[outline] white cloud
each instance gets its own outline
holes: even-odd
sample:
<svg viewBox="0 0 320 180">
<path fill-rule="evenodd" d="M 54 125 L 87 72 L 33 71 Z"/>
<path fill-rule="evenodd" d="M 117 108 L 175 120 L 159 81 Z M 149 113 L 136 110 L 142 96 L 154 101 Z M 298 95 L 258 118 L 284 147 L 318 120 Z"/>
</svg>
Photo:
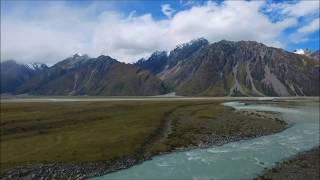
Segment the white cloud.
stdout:
<svg viewBox="0 0 320 180">
<path fill-rule="evenodd" d="M 91 35 L 93 32 L 92 28 L 95 24 L 88 19 L 89 10 L 94 10 L 94 6 L 89 6 L 86 10 L 80 9 L 69 8 L 62 2 L 56 1 L 54 2 L 48 2 L 47 7 L 37 9 L 38 11 L 33 12 L 32 17 L 27 16 L 27 14 L 24 8 L 19 6 L 11 12 L 7 14 L 1 14 L 1 60 L 12 59 L 16 59 L 17 61 L 30 63 L 31 62 L 42 62 L 52 64 L 69 56 L 77 52 L 86 52 L 90 44 Z"/>
<path fill-rule="evenodd" d="M 271 12 L 282 16 L 287 16 L 300 17 L 308 15 L 313 14 L 319 13 L 319 1 L 315 0 L 302 0 L 297 2 L 291 1 L 293 2 L 287 1 L 286 1 L 278 3 L 273 3 L 269 4 L 266 6 L 266 10 L 267 12 Z"/>
<path fill-rule="evenodd" d="M 124 15 L 117 11 L 106 10 L 93 19 L 92 12 L 96 10 L 91 6 L 85 9 L 76 9 L 60 4 L 54 7 L 50 6 L 46 7 L 36 18 L 24 18 L 23 13 L 15 14 L 8 13 L 5 17 L 1 16 L 1 60 L 13 58 L 22 62 L 31 62 L 35 61 L 40 62 L 53 63 L 58 61 L 77 52 L 86 53 L 93 57 L 105 54 L 125 62 L 132 62 L 140 58 L 148 55 L 157 50 L 170 50 L 178 44 L 186 42 L 192 39 L 202 37 L 206 38 L 211 42 L 219 41 L 223 39 L 230 40 L 252 40 L 264 43 L 271 46 L 283 47 L 285 44 L 279 40 L 283 30 L 297 24 L 297 19 L 293 17 L 288 17 L 281 21 L 275 23 L 270 21 L 270 19 L 260 11 L 260 8 L 265 5 L 265 1 L 226 1 L 219 5 L 210 1 L 204 5 L 198 5 L 186 10 L 177 11 L 175 14 L 169 13 L 170 19 L 156 20 L 149 14 L 137 15 L 133 12 L 128 15 Z"/>
<path fill-rule="evenodd" d="M 309 34 L 318 31 L 320 28 L 320 18 L 315 18 L 317 19 L 314 19 L 309 23 L 297 29 L 297 31 L 289 35 L 289 39 L 294 43 L 299 43 L 304 42 L 310 40 L 308 37 Z"/>
<path fill-rule="evenodd" d="M 171 18 L 173 14 L 175 11 L 173 8 L 171 8 L 170 4 L 163 4 L 162 6 L 161 4 L 161 9 L 162 13 L 168 17 L 169 18 Z"/>
<path fill-rule="evenodd" d="M 282 13 L 286 13 L 286 14 L 299 17 L 307 15 L 313 13 L 318 13 L 319 11 L 319 1 L 315 0 L 311 0 L 307 1 L 308 0 L 302 0 L 295 4 L 284 4 L 282 7 Z"/>
<path fill-rule="evenodd" d="M 295 31 L 288 35 L 288 39 L 289 41 L 297 44 L 298 43 L 305 42 L 309 40 L 309 34 L 318 30 L 319 30 L 319 12 L 320 2 L 311 0 L 310 1 L 300 0 L 302 1 L 292 2 L 286 2 L 270 4 L 267 9 L 267 13 L 268 12 L 272 14 L 276 14 L 277 17 L 284 18 L 289 18 L 287 17 L 295 18 L 297 19 L 302 17 L 303 21 L 296 25 L 299 25 L 297 26 Z"/>
<path fill-rule="evenodd" d="M 306 25 L 302 27 L 297 30 L 300 33 L 311 33 L 316 31 L 319 30 L 320 26 L 320 18 L 316 18 L 318 19 L 314 19 L 313 21 Z"/>
</svg>

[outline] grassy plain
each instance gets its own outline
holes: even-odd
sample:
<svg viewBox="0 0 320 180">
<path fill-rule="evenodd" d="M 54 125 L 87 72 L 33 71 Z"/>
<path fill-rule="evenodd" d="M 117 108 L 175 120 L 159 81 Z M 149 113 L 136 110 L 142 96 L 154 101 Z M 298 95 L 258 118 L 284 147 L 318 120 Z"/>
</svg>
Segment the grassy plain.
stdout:
<svg viewBox="0 0 320 180">
<path fill-rule="evenodd" d="M 221 138 L 238 136 L 245 137 L 251 137 L 263 134 L 269 134 L 285 127 L 284 123 L 275 119 L 268 119 L 248 117 L 241 113 L 236 112 L 232 109 L 221 105 L 222 101 L 188 101 L 142 101 L 86 102 L 1 102 L 1 171 L 6 170 L 18 165 L 38 163 L 67 162 L 79 163 L 112 160 L 123 157 L 134 157 L 141 152 L 153 155 L 161 152 L 170 151 L 176 148 L 189 146 L 209 141 L 208 138 L 213 135 Z M 210 143 L 216 140 L 211 138 Z"/>
</svg>

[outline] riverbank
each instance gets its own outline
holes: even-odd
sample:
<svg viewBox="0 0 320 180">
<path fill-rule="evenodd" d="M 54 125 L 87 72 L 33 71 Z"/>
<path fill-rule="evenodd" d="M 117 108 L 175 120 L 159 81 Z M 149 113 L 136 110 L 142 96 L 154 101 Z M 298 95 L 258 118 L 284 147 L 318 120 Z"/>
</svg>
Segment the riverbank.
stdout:
<svg viewBox="0 0 320 180">
<path fill-rule="evenodd" d="M 320 178 L 320 170 L 319 172 L 320 167 L 319 162 L 320 164 L 320 151 L 319 147 L 318 147 L 309 151 L 300 153 L 294 157 L 287 160 L 281 163 L 276 165 L 276 166 L 269 170 L 263 175 L 256 179 L 262 180 L 275 179 L 282 179 L 299 180 L 303 179 L 314 180 L 319 180 Z"/>
<path fill-rule="evenodd" d="M 176 151 L 182 151 L 194 148 L 203 148 L 212 145 L 219 145 L 234 141 L 266 135 L 281 131 L 286 128 L 287 124 L 279 118 L 277 114 L 250 110 L 246 111 L 237 111 L 221 105 L 222 101 L 203 102 L 150 102 L 146 103 L 124 102 L 114 104 L 98 102 L 93 103 L 83 102 L 75 104 L 71 103 L 57 103 L 48 105 L 44 103 L 25 103 L 22 108 L 19 104 L 14 105 L 10 103 L 3 113 L 6 120 L 2 122 L 2 132 L 7 133 L 2 138 L 2 155 L 8 155 L 13 158 L 2 159 L 1 166 L 7 169 L 2 174 L 3 179 L 14 179 L 18 178 L 27 179 L 63 179 L 67 178 L 76 179 L 84 179 L 89 177 L 100 176 L 120 169 L 127 168 L 147 160 L 156 155 Z M 64 118 L 60 123 L 56 122 L 57 118 L 65 117 L 65 113 L 73 118 Z M 33 114 L 29 121 L 25 119 L 27 114 Z M 65 111 L 57 117 L 57 109 Z M 52 116 L 52 122 L 45 119 L 48 115 Z M 92 147 L 93 143 L 98 143 L 100 148 Z M 144 130 L 150 128 L 147 132 L 141 134 L 140 130 Z M 106 139 L 108 132 L 112 139 Z M 84 120 L 79 122 L 74 120 L 78 118 Z M 42 123 L 33 120 L 39 118 Z M 31 142 L 36 143 L 31 146 L 27 144 Z M 55 139 L 47 144 L 48 139 Z M 95 152 L 92 157 L 88 152 Z M 16 148 L 26 145 L 24 149 Z M 36 117 L 32 110 L 37 111 Z M 94 118 L 96 121 L 87 121 Z M 114 128 L 120 128 L 113 132 Z M 18 154 L 19 158 L 13 157 Z M 78 147 L 89 149 L 84 150 Z M 124 120 L 119 124 L 119 120 Z M 70 135 L 71 130 L 74 134 Z M 25 112 L 26 108 L 30 110 Z"/>
</svg>

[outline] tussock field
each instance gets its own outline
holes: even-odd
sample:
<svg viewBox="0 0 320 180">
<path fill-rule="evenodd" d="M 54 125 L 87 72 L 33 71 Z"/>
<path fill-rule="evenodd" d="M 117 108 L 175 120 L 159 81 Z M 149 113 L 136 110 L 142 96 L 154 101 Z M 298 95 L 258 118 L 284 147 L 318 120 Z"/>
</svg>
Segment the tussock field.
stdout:
<svg viewBox="0 0 320 180">
<path fill-rule="evenodd" d="M 238 112 L 228 107 L 221 105 L 222 100 L 198 101 L 145 101 L 71 102 L 1 102 L 1 169 L 3 173 L 18 166 L 26 166 L 31 164 L 66 163 L 81 164 L 97 162 L 112 162 L 125 157 L 136 159 L 143 159 L 164 152 L 168 152 L 180 148 L 189 148 L 195 146 L 225 143 L 231 141 L 268 134 L 282 130 L 287 124 L 273 116 L 267 117 L 259 114 Z M 81 173 L 86 174 L 85 170 Z"/>
</svg>

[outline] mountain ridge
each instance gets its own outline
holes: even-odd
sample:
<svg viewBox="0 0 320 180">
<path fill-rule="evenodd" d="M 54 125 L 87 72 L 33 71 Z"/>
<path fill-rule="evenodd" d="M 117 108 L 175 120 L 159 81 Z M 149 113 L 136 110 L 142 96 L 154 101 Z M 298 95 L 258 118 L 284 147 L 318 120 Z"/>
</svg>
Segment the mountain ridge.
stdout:
<svg viewBox="0 0 320 180">
<path fill-rule="evenodd" d="M 154 76 L 147 71 L 135 66 L 123 63 L 111 58 L 111 57 L 102 55 L 96 58 L 90 58 L 87 56 L 77 56 L 75 55 L 59 62 L 49 68 L 44 72 L 30 78 L 14 89 L 13 94 L 53 95 L 112 95 L 116 96 L 129 95 L 133 96 L 136 95 L 152 95 L 165 94 L 166 90 L 160 79 Z M 4 85 L 2 80 L 2 86 Z"/>
<path fill-rule="evenodd" d="M 178 95 L 197 96 L 288 96 L 319 95 L 319 63 L 309 57 L 294 54 L 278 48 L 269 47 L 261 43 L 250 41 L 229 41 L 224 40 L 210 44 L 204 44 L 198 49 L 193 49 L 188 53 L 189 55 L 175 62 L 178 62 L 173 66 L 166 64 L 168 68 L 156 74 L 159 77 L 170 87 L 174 88 Z M 141 66 L 139 63 L 135 65 Z"/>
<path fill-rule="evenodd" d="M 21 80 L 12 88 L 8 90 L 1 88 L 1 93 L 5 91 L 16 94 L 69 95 L 156 95 L 174 92 L 178 95 L 191 96 L 306 96 L 319 95 L 319 61 L 312 57 L 296 54 L 277 48 L 270 47 L 254 41 L 230 41 L 224 40 L 210 44 L 205 38 L 199 38 L 178 46 L 169 52 L 163 51 L 156 51 L 148 58 L 139 60 L 132 64 L 122 63 L 108 56 L 102 55 L 96 58 L 92 58 L 86 55 L 76 54 L 42 70 Z M 2 80 L 9 75 L 1 72 Z M 1 84 L 6 86 L 3 80 Z"/>
</svg>

